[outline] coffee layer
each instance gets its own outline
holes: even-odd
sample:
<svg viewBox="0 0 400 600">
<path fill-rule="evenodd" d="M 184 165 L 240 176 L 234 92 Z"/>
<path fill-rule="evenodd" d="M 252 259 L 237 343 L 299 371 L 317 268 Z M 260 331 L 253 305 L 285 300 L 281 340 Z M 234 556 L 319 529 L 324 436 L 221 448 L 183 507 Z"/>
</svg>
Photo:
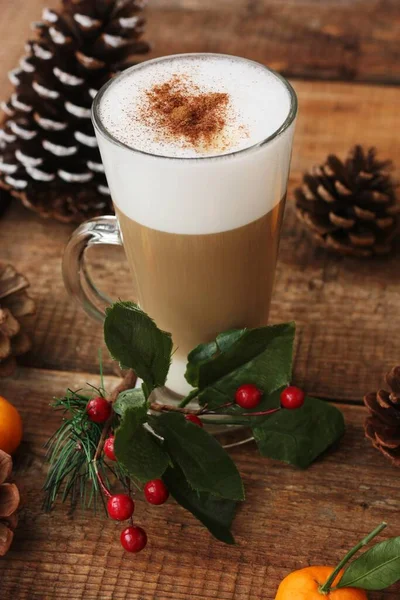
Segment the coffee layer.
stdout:
<svg viewBox="0 0 400 600">
<path fill-rule="evenodd" d="M 232 230 L 209 235 L 198 235 L 172 234 L 147 228 L 130 219 L 117 208 L 125 251 L 134 277 L 134 289 L 141 307 L 152 316 L 161 329 L 171 332 L 176 350 L 169 385 L 176 391 L 185 393 L 186 387 L 183 377 L 186 356 L 197 344 L 213 340 L 218 333 L 233 328 L 256 327 L 267 323 L 279 242 L 279 236 L 284 206 L 284 201 L 280 200 L 272 210 L 259 219 L 245 226 Z"/>
</svg>

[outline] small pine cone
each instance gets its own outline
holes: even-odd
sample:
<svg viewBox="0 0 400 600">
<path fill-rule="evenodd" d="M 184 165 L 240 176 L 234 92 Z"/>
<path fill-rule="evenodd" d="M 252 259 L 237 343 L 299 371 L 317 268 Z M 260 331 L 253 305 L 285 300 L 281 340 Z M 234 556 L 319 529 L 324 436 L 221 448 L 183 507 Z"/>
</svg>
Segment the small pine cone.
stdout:
<svg viewBox="0 0 400 600">
<path fill-rule="evenodd" d="M 365 422 L 365 429 L 366 437 L 371 440 L 373 445 L 379 450 L 397 466 L 400 466 L 400 367 L 399 365 L 386 374 L 386 382 L 390 391 L 380 390 L 378 392 L 367 394 L 364 398 L 364 403 L 370 413 Z"/>
<path fill-rule="evenodd" d="M 9 100 L 0 105 L 6 115 L 0 127 L 0 186 L 22 201 L 24 205 L 44 216 L 67 222 L 80 222 L 92 217 L 112 212 L 112 202 L 91 120 L 91 104 L 97 92 L 115 73 L 134 63 L 137 56 L 147 52 L 150 46 L 140 39 L 144 29 L 143 8 L 145 0 L 63 0 L 58 9 L 44 9 L 41 21 L 33 24 L 37 38 L 28 41 L 18 67 L 8 74 L 15 89 Z"/>
<path fill-rule="evenodd" d="M 329 155 L 323 165 L 313 168 L 311 172 L 304 175 L 302 186 L 295 190 L 296 210 L 298 217 L 309 229 L 313 237 L 320 245 L 334 250 L 342 254 L 366 257 L 388 253 L 399 228 L 400 204 L 396 202 L 395 184 L 389 173 L 392 167 L 391 161 L 377 161 L 375 148 L 365 150 L 357 144 L 349 153 L 347 158 L 343 163 L 336 155 Z"/>
<path fill-rule="evenodd" d="M 14 372 L 16 365 L 16 356 L 23 354 L 29 350 L 31 346 L 30 340 L 27 334 L 23 331 L 22 322 L 27 315 L 32 315 L 35 311 L 35 303 L 25 290 L 30 285 L 25 277 L 17 272 L 10 264 L 0 262 L 0 377 L 5 377 L 10 375 Z"/>
<path fill-rule="evenodd" d="M 12 460 L 10 455 L 0 449 L 0 557 L 5 555 L 10 548 L 13 538 L 13 533 L 17 525 L 18 518 L 16 512 L 20 502 L 20 495 L 17 486 L 13 483 L 6 483 L 6 480 L 10 477 L 12 469 Z"/>
</svg>

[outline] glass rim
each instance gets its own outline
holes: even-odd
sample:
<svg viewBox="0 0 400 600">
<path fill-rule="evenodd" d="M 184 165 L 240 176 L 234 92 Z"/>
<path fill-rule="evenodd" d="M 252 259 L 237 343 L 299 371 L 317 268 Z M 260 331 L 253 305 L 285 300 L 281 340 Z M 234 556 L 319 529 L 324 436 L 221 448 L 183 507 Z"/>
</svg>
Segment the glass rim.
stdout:
<svg viewBox="0 0 400 600">
<path fill-rule="evenodd" d="M 153 157 L 178 161 L 196 161 L 211 160 L 231 157 L 245 153 L 261 147 L 271 142 L 285 132 L 292 124 L 296 118 L 298 107 L 297 95 L 294 89 L 287 79 L 274 70 L 254 60 L 229 54 L 200 52 L 186 53 L 176 54 L 159 57 L 136 64 L 122 71 L 103 85 L 96 95 L 92 103 L 91 112 L 91 117 L 94 128 L 100 134 L 114 144 L 135 153 Z M 289 94 L 290 102 L 290 107 L 287 116 L 283 122 L 272 134 L 251 146 L 230 152 L 209 156 L 193 156 L 189 157 L 171 156 L 147 152 L 138 148 L 135 148 L 117 139 L 105 126 L 100 118 L 99 109 L 102 98 L 109 87 L 123 78 L 128 76 L 132 71 L 139 70 L 150 64 L 164 61 L 180 57 L 218 57 L 229 58 L 254 64 L 261 67 L 281 81 L 285 87 Z"/>
</svg>

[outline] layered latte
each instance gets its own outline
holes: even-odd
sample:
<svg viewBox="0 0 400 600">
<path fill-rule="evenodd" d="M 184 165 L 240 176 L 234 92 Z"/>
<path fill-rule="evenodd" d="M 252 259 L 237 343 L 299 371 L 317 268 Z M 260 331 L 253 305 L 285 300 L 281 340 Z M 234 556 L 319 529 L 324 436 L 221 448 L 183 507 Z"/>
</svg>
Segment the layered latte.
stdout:
<svg viewBox="0 0 400 600">
<path fill-rule="evenodd" d="M 167 385 L 175 392 L 185 394 L 189 389 L 183 377 L 187 353 L 199 343 L 211 340 L 220 332 L 231 328 L 260 326 L 267 323 L 280 235 L 293 132 L 292 99 L 288 85 L 272 72 L 252 61 L 221 55 L 179 55 L 144 63 L 124 72 L 103 92 L 94 121 L 108 181 L 119 222 L 125 250 L 134 279 L 132 296 L 161 328 L 172 333 L 176 350 Z"/>
</svg>

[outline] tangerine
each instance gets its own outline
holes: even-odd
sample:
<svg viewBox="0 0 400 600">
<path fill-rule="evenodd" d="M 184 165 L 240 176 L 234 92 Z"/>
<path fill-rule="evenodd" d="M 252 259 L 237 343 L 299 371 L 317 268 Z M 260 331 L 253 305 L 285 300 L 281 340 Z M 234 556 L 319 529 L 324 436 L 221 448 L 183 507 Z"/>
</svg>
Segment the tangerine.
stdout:
<svg viewBox="0 0 400 600">
<path fill-rule="evenodd" d="M 18 447 L 22 438 L 22 421 L 19 413 L 15 407 L 3 397 L 0 396 L 0 449 L 9 454 L 12 454 Z"/>
<path fill-rule="evenodd" d="M 326 566 L 317 566 L 315 567 L 308 567 L 291 573 L 280 584 L 275 600 L 368 600 L 366 592 L 364 590 L 353 588 L 344 588 L 333 590 L 326 594 L 321 593 L 319 589 L 328 579 L 334 569 Z M 338 576 L 332 586 L 334 588 L 336 584 L 340 579 L 343 573 L 343 570 Z"/>
</svg>

